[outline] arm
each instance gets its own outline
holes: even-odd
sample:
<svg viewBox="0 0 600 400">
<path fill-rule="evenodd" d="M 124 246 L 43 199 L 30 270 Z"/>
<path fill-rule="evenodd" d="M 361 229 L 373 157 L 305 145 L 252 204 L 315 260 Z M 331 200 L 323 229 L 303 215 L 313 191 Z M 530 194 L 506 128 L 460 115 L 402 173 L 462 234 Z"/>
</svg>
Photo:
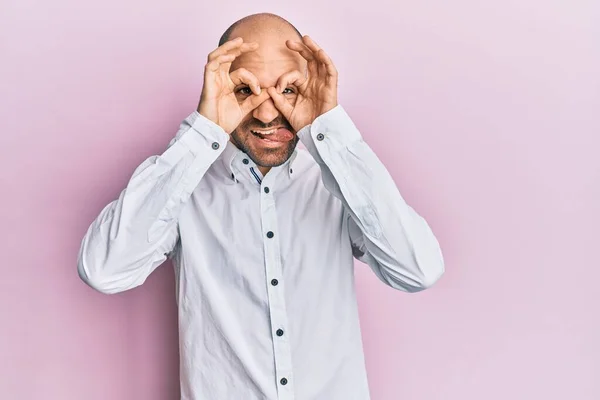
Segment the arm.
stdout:
<svg viewBox="0 0 600 400">
<path fill-rule="evenodd" d="M 105 293 L 117 293 L 141 285 L 152 271 L 162 264 L 179 239 L 178 220 L 181 211 L 207 170 L 223 151 L 229 139 L 229 135 L 246 115 L 269 97 L 266 91 L 260 92 L 257 78 L 248 71 L 241 68 L 229 74 L 231 62 L 241 54 L 255 50 L 258 46 L 257 42 L 244 43 L 240 37 L 223 44 L 209 54 L 204 73 L 204 83 L 198 109 L 182 122 L 179 130 L 167 149 L 162 155 L 149 157 L 138 167 L 118 199 L 107 205 L 89 228 L 81 244 L 78 259 L 78 274 L 91 287 Z M 252 86 L 253 94 L 239 101 L 233 88 L 241 84 Z"/>
<path fill-rule="evenodd" d="M 404 201 L 388 171 L 371 149 L 363 140 L 360 133 L 342 107 L 339 105 L 315 119 L 313 123 L 303 128 L 298 135 L 321 169 L 324 185 L 331 193 L 342 201 L 349 220 L 349 233 L 355 258 L 368 264 L 381 281 L 394 288 L 407 292 L 416 292 L 427 288 L 437 281 L 444 271 L 444 261 L 439 244 L 425 220 L 420 216 Z"/>
<path fill-rule="evenodd" d="M 177 220 L 182 208 L 205 173 L 226 146 L 229 136 L 222 128 L 195 111 L 182 122 L 176 135 L 162 155 L 150 157 L 137 167 L 126 187 L 117 199 L 106 206 L 90 226 L 82 241 L 78 257 L 78 273 L 82 280 L 91 287 L 101 292 L 111 294 L 127 290 L 142 284 L 151 272 L 164 262 L 178 240 Z"/>
</svg>

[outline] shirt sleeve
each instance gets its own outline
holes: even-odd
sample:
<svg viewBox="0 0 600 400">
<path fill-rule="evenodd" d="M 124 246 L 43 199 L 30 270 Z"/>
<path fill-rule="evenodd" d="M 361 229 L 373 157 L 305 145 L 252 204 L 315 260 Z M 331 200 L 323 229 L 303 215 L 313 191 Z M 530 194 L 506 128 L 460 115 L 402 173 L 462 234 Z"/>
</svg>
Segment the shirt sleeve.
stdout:
<svg viewBox="0 0 600 400">
<path fill-rule="evenodd" d="M 229 136 L 220 126 L 194 111 L 181 124 L 179 129 L 163 154 L 149 157 L 136 168 L 126 187 L 115 200 L 106 206 L 92 223 L 83 238 L 78 256 L 78 273 L 81 279 L 91 287 L 101 292 L 111 294 L 127 290 L 142 284 L 151 272 L 164 262 L 173 250 L 179 238 L 177 221 L 182 208 L 210 166 L 225 149 Z"/>
<path fill-rule="evenodd" d="M 301 129 L 298 133 L 300 139 L 321 168 L 322 179 L 325 186 L 331 193 L 342 201 L 348 222 L 350 239 L 354 257 L 370 266 L 379 279 L 393 288 L 407 292 L 418 292 L 434 284 L 444 272 L 444 259 L 438 242 L 426 221 L 407 204 L 399 192 L 389 172 L 363 139 L 360 133 L 341 105 L 319 116 L 312 124 Z"/>
</svg>

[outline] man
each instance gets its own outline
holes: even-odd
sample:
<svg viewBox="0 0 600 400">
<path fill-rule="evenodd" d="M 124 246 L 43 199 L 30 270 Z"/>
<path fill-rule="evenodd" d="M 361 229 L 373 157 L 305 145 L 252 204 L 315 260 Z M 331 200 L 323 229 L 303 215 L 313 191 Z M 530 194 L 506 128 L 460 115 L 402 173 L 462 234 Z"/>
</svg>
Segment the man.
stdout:
<svg viewBox="0 0 600 400">
<path fill-rule="evenodd" d="M 225 33 L 218 48 L 209 54 L 198 109 L 185 119 L 165 152 L 141 163 L 118 198 L 103 209 L 84 237 L 78 259 L 79 276 L 90 286 L 104 293 L 116 293 L 139 286 L 169 256 L 175 263 L 180 340 L 181 398 L 191 400 L 354 400 L 369 399 L 354 286 L 353 257 L 368 264 L 382 282 L 401 291 L 416 292 L 431 286 L 445 272 L 441 250 L 426 221 L 405 203 L 386 169 L 363 139 L 337 99 L 337 71 L 327 54 L 308 36 L 302 37 L 288 22 L 272 14 L 255 14 L 240 20 Z M 306 150 L 295 147 L 302 140 Z"/>
</svg>

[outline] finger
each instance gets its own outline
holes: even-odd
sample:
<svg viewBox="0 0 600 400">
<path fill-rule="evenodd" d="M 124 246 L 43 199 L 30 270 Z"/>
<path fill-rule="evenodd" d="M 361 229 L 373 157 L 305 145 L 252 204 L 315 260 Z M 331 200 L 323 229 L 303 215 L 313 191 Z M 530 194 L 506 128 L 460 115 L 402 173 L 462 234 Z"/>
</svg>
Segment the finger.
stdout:
<svg viewBox="0 0 600 400">
<path fill-rule="evenodd" d="M 266 90 L 257 95 L 251 95 L 243 101 L 240 107 L 244 116 L 259 106 L 270 97 L 268 92 Z"/>
<path fill-rule="evenodd" d="M 312 38 L 307 35 L 304 35 L 302 38 L 303 43 L 314 53 L 316 53 L 321 49 Z"/>
<path fill-rule="evenodd" d="M 243 43 L 241 46 L 230 49 L 226 52 L 222 54 L 234 54 L 236 57 L 242 54 L 247 52 L 256 50 L 259 46 L 257 42 L 251 42 L 247 43 Z"/>
<path fill-rule="evenodd" d="M 257 95 L 261 93 L 260 84 L 256 76 L 246 69 L 244 68 L 239 68 L 230 74 L 230 78 L 235 85 L 245 84 L 249 86 L 253 93 Z"/>
<path fill-rule="evenodd" d="M 237 48 L 232 49 L 226 54 L 232 54 L 235 56 L 232 60 L 225 62 L 221 64 L 221 68 L 223 68 L 224 72 L 229 72 L 233 61 L 236 58 L 242 54 L 247 52 L 256 50 L 258 47 L 258 43 L 254 42 L 250 43 L 245 43 L 241 46 Z"/>
<path fill-rule="evenodd" d="M 290 40 L 287 40 L 286 43 L 287 47 L 292 50 L 298 52 L 304 58 L 308 61 L 312 61 L 314 60 L 314 56 L 312 52 L 303 42 L 299 42 Z"/>
<path fill-rule="evenodd" d="M 269 87 L 266 91 L 273 100 L 275 106 L 281 113 L 285 118 L 289 120 L 293 109 L 293 105 L 274 87 Z"/>
<path fill-rule="evenodd" d="M 328 78 L 333 78 L 337 79 L 338 72 L 330 58 L 324 51 L 322 48 L 316 55 L 318 61 L 319 69 L 319 73 L 321 77 Z"/>
<path fill-rule="evenodd" d="M 291 85 L 295 86 L 300 91 L 304 90 L 304 85 L 308 78 L 298 70 L 294 70 L 284 74 L 279 78 L 275 87 L 278 93 L 281 94 L 284 89 Z"/>
<path fill-rule="evenodd" d="M 330 57 L 326 53 L 323 49 L 321 49 L 313 39 L 306 34 L 303 38 L 303 43 L 314 53 L 315 59 L 324 65 L 324 69 L 328 75 L 336 77 L 337 75 L 337 70 L 334 65 Z"/>
<path fill-rule="evenodd" d="M 220 67 L 225 64 L 229 64 L 236 58 L 235 54 L 223 54 L 214 59 L 208 63 L 207 63 L 205 68 L 209 71 L 212 72 L 216 72 L 219 68 Z"/>
<path fill-rule="evenodd" d="M 259 46 L 258 42 L 250 42 L 246 43 L 243 43 L 239 48 L 239 52 L 241 53 L 245 53 L 247 52 L 256 50 Z M 234 49 L 233 51 L 237 50 L 238 49 Z"/>
<path fill-rule="evenodd" d="M 317 53 L 319 52 L 320 48 L 307 34 L 302 37 L 302 42 L 311 52 L 318 66 L 313 67 L 312 70 L 313 75 L 319 76 L 323 76 L 326 70 L 317 57 Z"/>
<path fill-rule="evenodd" d="M 336 68 L 331 59 L 325 52 L 322 48 L 316 54 L 316 58 L 321 62 L 322 62 L 325 67 L 327 74 L 334 77 L 337 77 L 338 73 Z"/>
<path fill-rule="evenodd" d="M 228 53 L 233 50 L 239 49 L 256 48 L 258 47 L 258 43 L 254 42 L 249 42 L 245 43 L 241 37 L 239 37 L 226 42 L 208 54 L 207 62 L 209 62 L 221 55 Z"/>
<path fill-rule="evenodd" d="M 214 50 L 208 54 L 208 58 L 207 61 L 209 62 L 221 55 L 225 54 L 231 50 L 235 48 L 240 47 L 243 43 L 243 38 L 239 37 L 228 41 Z"/>
<path fill-rule="evenodd" d="M 302 42 L 296 42 L 289 40 L 285 42 L 289 49 L 298 52 L 307 62 L 308 71 L 310 76 L 318 76 L 318 63 L 312 51 Z"/>
</svg>

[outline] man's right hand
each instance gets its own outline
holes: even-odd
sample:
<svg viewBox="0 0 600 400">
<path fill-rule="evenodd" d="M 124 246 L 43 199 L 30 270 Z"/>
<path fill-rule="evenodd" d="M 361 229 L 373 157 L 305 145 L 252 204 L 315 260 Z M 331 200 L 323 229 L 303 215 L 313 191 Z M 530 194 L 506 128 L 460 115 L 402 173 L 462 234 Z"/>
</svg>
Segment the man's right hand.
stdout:
<svg viewBox="0 0 600 400">
<path fill-rule="evenodd" d="M 261 90 L 258 80 L 254 75 L 244 68 L 239 68 L 230 74 L 229 70 L 234 59 L 243 53 L 255 50 L 259 47 L 257 42 L 244 43 L 242 38 L 237 38 L 227 42 L 220 46 L 208 55 L 208 61 L 205 67 L 203 88 L 198 108 L 199 113 L 219 125 L 229 134 L 236 128 L 246 115 L 270 97 L 267 90 Z M 240 85 L 248 86 L 253 93 L 245 98 L 242 102 L 238 102 L 234 89 Z"/>
</svg>

